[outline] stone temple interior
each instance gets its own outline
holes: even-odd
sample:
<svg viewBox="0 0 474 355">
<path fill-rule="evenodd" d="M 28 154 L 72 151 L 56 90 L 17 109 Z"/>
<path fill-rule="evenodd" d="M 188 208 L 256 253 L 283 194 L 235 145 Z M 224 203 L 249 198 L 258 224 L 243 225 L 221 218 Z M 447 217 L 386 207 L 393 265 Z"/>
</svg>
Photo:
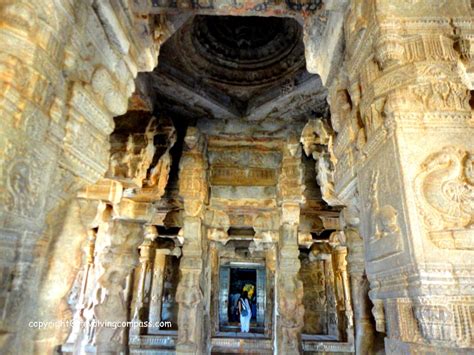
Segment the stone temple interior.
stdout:
<svg viewBox="0 0 474 355">
<path fill-rule="evenodd" d="M 467 0 L 296 0 L 274 1 L 244 0 L 37 0 L 0 0 L 0 353 L 5 354 L 385 354 L 473 354 L 474 343 L 474 2 Z M 249 332 L 241 332 L 237 303 L 244 290 L 248 294 L 251 313 Z"/>
</svg>

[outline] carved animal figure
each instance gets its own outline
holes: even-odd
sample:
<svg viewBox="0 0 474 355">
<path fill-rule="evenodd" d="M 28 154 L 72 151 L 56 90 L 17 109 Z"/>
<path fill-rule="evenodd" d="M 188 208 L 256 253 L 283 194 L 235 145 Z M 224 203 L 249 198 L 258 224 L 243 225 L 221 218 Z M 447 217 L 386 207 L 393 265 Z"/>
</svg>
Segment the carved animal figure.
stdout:
<svg viewBox="0 0 474 355">
<path fill-rule="evenodd" d="M 462 228 L 474 228 L 474 187 L 472 173 L 472 167 L 474 158 L 472 154 L 457 148 L 450 146 L 444 148 L 440 151 L 429 156 L 422 165 L 422 169 L 420 192 L 423 198 L 431 208 L 431 214 L 426 214 L 426 218 L 428 223 L 434 230 Z"/>
</svg>

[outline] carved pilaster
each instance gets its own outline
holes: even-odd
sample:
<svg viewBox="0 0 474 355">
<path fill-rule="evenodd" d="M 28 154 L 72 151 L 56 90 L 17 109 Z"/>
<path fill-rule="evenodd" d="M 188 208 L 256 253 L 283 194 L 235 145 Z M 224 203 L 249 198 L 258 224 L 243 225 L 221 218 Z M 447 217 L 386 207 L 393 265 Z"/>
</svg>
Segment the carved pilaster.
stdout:
<svg viewBox="0 0 474 355">
<path fill-rule="evenodd" d="M 299 276 L 300 265 L 298 243 L 298 227 L 300 219 L 300 203 L 304 202 L 303 191 L 304 191 L 302 166 L 301 161 L 301 149 L 296 138 L 291 136 L 284 148 L 281 174 L 278 187 L 281 206 L 281 220 L 278 261 L 278 269 L 276 273 L 277 297 L 277 319 L 276 326 L 277 354 L 297 354 L 302 352 L 301 343 L 301 333 L 304 323 L 303 288 L 303 284 Z"/>
<path fill-rule="evenodd" d="M 180 168 L 179 193 L 183 200 L 184 207 L 183 228 L 184 244 L 182 250 L 183 255 L 180 264 L 181 275 L 176 294 L 176 300 L 179 304 L 178 317 L 178 336 L 176 350 L 177 354 L 201 354 L 206 346 L 203 342 L 203 293 L 201 287 L 201 281 L 203 269 L 203 228 L 204 206 L 207 201 L 208 195 L 207 168 L 208 164 L 205 155 L 205 142 L 199 131 L 194 127 L 189 127 L 185 138 L 186 150 L 181 159 Z"/>
</svg>

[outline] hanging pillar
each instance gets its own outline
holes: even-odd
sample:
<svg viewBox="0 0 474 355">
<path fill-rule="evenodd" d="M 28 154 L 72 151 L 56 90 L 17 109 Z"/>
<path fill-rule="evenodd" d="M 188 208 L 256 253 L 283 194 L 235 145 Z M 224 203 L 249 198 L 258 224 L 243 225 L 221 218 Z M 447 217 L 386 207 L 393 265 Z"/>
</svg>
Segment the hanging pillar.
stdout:
<svg viewBox="0 0 474 355">
<path fill-rule="evenodd" d="M 180 264 L 180 279 L 177 290 L 176 299 L 179 304 L 178 319 L 178 336 L 176 348 L 176 354 L 200 354 L 207 351 L 203 339 L 204 324 L 203 319 L 203 292 L 201 286 L 203 274 L 203 221 L 204 206 L 208 198 L 207 173 L 207 161 L 205 155 L 205 143 L 199 131 L 194 127 L 189 127 L 185 139 L 186 149 L 181 160 L 180 166 L 179 189 L 184 205 L 183 230 L 184 242 L 182 250 L 183 255 Z"/>
<path fill-rule="evenodd" d="M 170 254 L 169 249 L 156 249 L 154 258 L 152 274 L 152 282 L 150 302 L 149 309 L 149 316 L 150 326 L 148 332 L 150 334 L 156 334 L 161 329 L 157 325 L 161 320 L 163 289 L 164 276 L 164 272 L 166 261 L 166 256 Z"/>
<path fill-rule="evenodd" d="M 143 322 L 148 320 L 149 314 L 151 315 L 150 303 L 151 299 L 151 289 L 152 285 L 151 280 L 153 269 L 153 260 L 155 256 L 155 247 L 154 240 L 157 238 L 158 234 L 155 226 L 147 225 L 144 229 L 144 242 L 139 246 L 140 254 L 140 269 L 138 275 L 138 283 L 134 310 L 132 319 L 134 322 L 130 331 L 130 335 L 133 336 L 140 335 L 146 333 L 147 329 L 138 327 L 138 322 Z"/>
<path fill-rule="evenodd" d="M 305 187 L 302 183 L 301 149 L 297 140 L 292 135 L 284 148 L 282 167 L 279 183 L 279 195 L 281 203 L 281 220 L 278 262 L 276 277 L 277 291 L 276 289 L 277 320 L 275 325 L 276 341 L 276 349 L 278 354 L 298 354 L 302 352 L 301 341 L 301 333 L 304 323 L 303 286 L 298 274 L 300 267 L 298 241 L 298 229 L 300 217 L 300 203 L 304 202 L 303 192 Z"/>
<path fill-rule="evenodd" d="M 93 279 L 95 244 L 97 236 L 97 232 L 94 228 L 87 231 L 88 238 L 85 250 L 86 258 L 86 263 L 82 272 L 82 278 L 81 287 L 73 319 L 74 322 L 72 330 L 67 340 L 66 345 L 61 347 L 64 351 L 67 347 L 67 345 L 74 345 L 81 332 L 81 315 L 86 307 L 87 299 L 87 290 L 92 286 L 91 279 Z"/>
<path fill-rule="evenodd" d="M 345 22 L 346 50 L 344 69 L 329 90 L 332 126 L 338 133 L 331 148 L 335 158 L 334 191 L 347 206 L 353 191 L 357 190 L 360 213 L 360 233 L 364 238 L 366 271 L 378 329 L 386 329 L 386 352 L 391 354 L 438 351 L 449 352 L 459 348 L 474 349 L 474 324 L 471 316 L 474 305 L 473 210 L 474 178 L 473 172 L 474 150 L 474 127 L 472 117 L 472 50 L 473 22 L 471 2 L 456 0 L 423 6 L 414 2 L 399 3 L 395 6 L 388 0 L 353 1 Z"/>
<path fill-rule="evenodd" d="M 333 250 L 332 255 L 334 271 L 336 298 L 336 307 L 339 321 L 338 324 L 340 340 L 350 343 L 353 343 L 353 316 L 349 285 L 349 281 L 347 273 L 347 261 L 346 263 L 347 248 L 339 245 Z"/>
<path fill-rule="evenodd" d="M 346 208 L 342 213 L 344 217 L 344 232 L 346 239 L 348 252 L 347 256 L 348 268 L 352 298 L 352 303 L 354 314 L 355 338 L 355 347 L 356 355 L 363 354 L 370 354 L 374 353 L 375 332 L 371 314 L 371 307 L 369 297 L 369 283 L 365 274 L 364 249 L 363 240 L 359 233 L 357 228 L 358 216 L 351 218 L 349 214 L 349 209 Z"/>
</svg>

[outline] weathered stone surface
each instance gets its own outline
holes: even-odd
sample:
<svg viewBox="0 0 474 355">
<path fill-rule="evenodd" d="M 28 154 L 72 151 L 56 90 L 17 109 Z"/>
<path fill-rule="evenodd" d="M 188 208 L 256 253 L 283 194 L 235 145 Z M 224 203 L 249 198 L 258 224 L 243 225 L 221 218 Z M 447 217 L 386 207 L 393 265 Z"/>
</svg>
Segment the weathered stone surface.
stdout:
<svg viewBox="0 0 474 355">
<path fill-rule="evenodd" d="M 385 353 L 471 353 L 474 348 L 473 327 L 474 239 L 473 6 L 471 1 L 308 0 L 265 3 L 250 1 L 46 1 L 0 0 L 0 280 L 0 353 L 44 353 L 60 350 L 65 353 L 175 352 L 181 355 L 244 351 L 295 355 L 307 351 L 378 353 L 385 342 Z M 260 335 L 234 338 L 230 289 L 244 280 L 255 294 L 255 317 L 249 330 Z M 152 325 L 117 327 L 116 322 L 152 321 Z M 234 280 L 237 270 L 247 270 L 255 279 Z M 28 322 L 50 322 L 44 330 Z M 56 323 L 75 320 L 73 327 Z"/>
<path fill-rule="evenodd" d="M 426 345 L 449 348 L 474 346 L 471 340 L 461 341 L 454 329 L 470 329 L 471 325 L 459 323 L 464 307 L 470 307 L 472 296 L 467 285 L 472 282 L 468 276 L 457 283 L 457 274 L 469 275 L 472 268 L 469 257 L 472 250 L 469 240 L 473 235 L 470 227 L 472 204 L 470 170 L 471 139 L 473 127 L 468 75 L 465 69 L 466 57 L 465 47 L 454 45 L 452 33 L 463 33 L 463 24 L 458 28 L 447 25 L 465 14 L 472 14 L 472 9 L 467 1 L 446 2 L 395 5 L 385 1 L 352 2 L 346 22 L 346 49 L 344 70 L 331 85 L 329 99 L 332 109 L 332 124 L 337 133 L 331 151 L 334 156 L 334 192 L 342 203 L 360 208 L 360 233 L 363 237 L 367 276 L 370 282 L 370 295 L 378 331 L 387 332 L 387 345 L 400 341 L 410 343 L 410 349 L 424 351 Z M 376 14 L 372 12 L 371 4 L 377 4 Z M 438 323 L 434 320 L 443 318 L 447 321 Z"/>
</svg>

